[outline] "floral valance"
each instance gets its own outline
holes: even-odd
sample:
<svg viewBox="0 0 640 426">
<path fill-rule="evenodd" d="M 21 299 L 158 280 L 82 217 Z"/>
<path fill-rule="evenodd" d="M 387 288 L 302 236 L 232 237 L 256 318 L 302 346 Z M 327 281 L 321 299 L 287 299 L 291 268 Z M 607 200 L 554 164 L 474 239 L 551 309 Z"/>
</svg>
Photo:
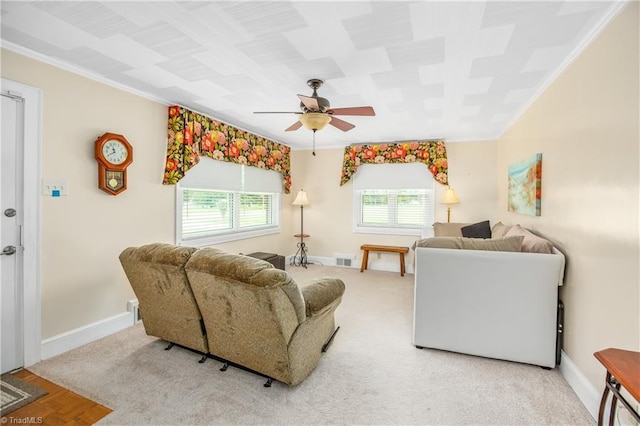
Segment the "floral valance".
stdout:
<svg viewBox="0 0 640 426">
<path fill-rule="evenodd" d="M 361 145 L 352 145 L 345 148 L 340 185 L 347 183 L 356 172 L 359 164 L 407 163 L 418 162 L 425 163 L 437 182 L 448 185 L 448 163 L 445 145 L 444 141 L 426 141 L 416 142 L 388 143 Z"/>
<path fill-rule="evenodd" d="M 290 193 L 291 184 L 290 165 L 290 151 L 289 147 L 242 130 L 178 106 L 169 106 L 168 111 L 168 146 L 163 184 L 170 185 L 176 184 L 193 167 L 198 164 L 200 156 L 207 156 L 213 159 L 277 171 L 283 175 L 285 193 Z"/>
</svg>

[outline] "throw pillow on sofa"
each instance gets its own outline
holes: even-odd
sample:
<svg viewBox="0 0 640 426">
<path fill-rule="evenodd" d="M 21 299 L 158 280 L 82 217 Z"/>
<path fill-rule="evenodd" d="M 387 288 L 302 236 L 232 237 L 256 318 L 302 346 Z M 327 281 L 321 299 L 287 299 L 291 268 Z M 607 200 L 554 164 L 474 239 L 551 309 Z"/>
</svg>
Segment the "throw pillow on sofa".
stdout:
<svg viewBox="0 0 640 426">
<path fill-rule="evenodd" d="M 434 234 L 435 237 L 462 237 L 461 228 L 468 225 L 468 223 L 449 223 L 437 222 L 433 224 Z"/>
<path fill-rule="evenodd" d="M 523 236 L 522 249 L 520 249 L 524 252 L 551 254 L 553 253 L 554 245 L 549 241 L 536 235 L 519 225 L 513 225 L 509 231 L 505 235 L 505 237 L 514 236 Z"/>
<path fill-rule="evenodd" d="M 520 252 L 524 236 L 512 236 L 496 239 L 478 239 L 462 237 L 436 237 L 419 240 L 415 242 L 412 248 L 415 250 L 418 247 L 454 249 L 479 250 L 494 251 Z"/>
<path fill-rule="evenodd" d="M 492 238 L 500 238 L 504 237 L 507 232 L 511 229 L 511 226 L 504 225 L 502 222 L 499 222 L 495 224 L 494 225 L 491 229 Z"/>
<path fill-rule="evenodd" d="M 479 222 L 471 225 L 465 226 L 461 228 L 461 232 L 463 237 L 472 238 L 480 238 L 487 239 L 492 237 L 492 234 L 489 220 Z"/>
</svg>

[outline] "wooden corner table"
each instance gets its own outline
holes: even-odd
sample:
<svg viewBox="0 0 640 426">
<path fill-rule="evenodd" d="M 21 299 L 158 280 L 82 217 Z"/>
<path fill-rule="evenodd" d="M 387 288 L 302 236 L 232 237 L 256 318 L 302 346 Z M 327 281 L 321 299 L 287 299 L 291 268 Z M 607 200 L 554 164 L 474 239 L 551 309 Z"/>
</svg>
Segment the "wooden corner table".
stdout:
<svg viewBox="0 0 640 426">
<path fill-rule="evenodd" d="M 614 422 L 616 406 L 616 401 L 619 400 L 632 415 L 639 424 L 640 422 L 640 415 L 624 397 L 619 391 L 622 386 L 636 401 L 640 402 L 640 352 L 631 351 L 613 348 L 609 348 L 593 354 L 607 370 L 605 386 L 600 404 L 598 420 L 598 425 L 603 425 L 603 419 L 606 402 L 609 392 L 612 392 L 612 398 L 609 417 L 609 425 L 613 426 Z"/>
</svg>

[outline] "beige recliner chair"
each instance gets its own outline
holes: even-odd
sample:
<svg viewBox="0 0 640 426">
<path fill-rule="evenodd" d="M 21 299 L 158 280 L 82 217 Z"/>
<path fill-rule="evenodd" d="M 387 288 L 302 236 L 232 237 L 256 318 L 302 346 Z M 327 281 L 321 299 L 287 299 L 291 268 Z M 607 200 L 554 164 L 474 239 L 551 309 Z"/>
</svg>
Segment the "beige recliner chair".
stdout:
<svg viewBox="0 0 640 426">
<path fill-rule="evenodd" d="M 204 320 L 210 354 L 264 375 L 270 378 L 264 386 L 269 386 L 272 378 L 291 385 L 298 384 L 311 373 L 318 363 L 322 352 L 331 341 L 335 333 L 334 313 L 341 301 L 345 286 L 340 279 L 327 278 L 315 280 L 300 288 L 285 271 L 276 269 L 267 262 L 246 256 L 229 254 L 215 249 L 201 249 L 193 253 L 185 268 L 190 284 Z"/>
<path fill-rule="evenodd" d="M 172 344 L 177 344 L 205 354 L 209 352 L 208 345 L 200 311 L 193 294 L 184 269 L 185 265 L 191 256 L 197 249 L 160 243 L 156 243 L 143 246 L 127 248 L 120 254 L 119 258 L 139 303 L 139 308 L 146 334 L 164 339 Z M 201 362 L 207 358 L 203 357 Z"/>
</svg>

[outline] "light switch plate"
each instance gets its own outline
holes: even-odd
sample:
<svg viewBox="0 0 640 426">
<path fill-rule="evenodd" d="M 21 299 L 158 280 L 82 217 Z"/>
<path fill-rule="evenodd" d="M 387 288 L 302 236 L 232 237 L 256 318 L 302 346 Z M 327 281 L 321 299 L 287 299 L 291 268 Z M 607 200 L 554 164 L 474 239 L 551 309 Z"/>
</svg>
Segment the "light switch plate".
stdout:
<svg viewBox="0 0 640 426">
<path fill-rule="evenodd" d="M 62 196 L 69 196 L 68 185 L 66 180 L 42 180 L 42 195 L 55 197 Z"/>
</svg>

